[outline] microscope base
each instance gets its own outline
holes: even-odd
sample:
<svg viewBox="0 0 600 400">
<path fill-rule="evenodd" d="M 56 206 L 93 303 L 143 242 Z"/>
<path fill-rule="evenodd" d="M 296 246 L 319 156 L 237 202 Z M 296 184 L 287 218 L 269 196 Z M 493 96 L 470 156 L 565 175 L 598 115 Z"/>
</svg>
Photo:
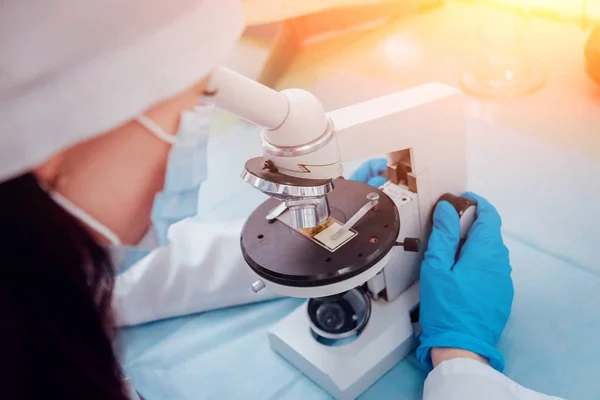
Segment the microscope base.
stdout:
<svg viewBox="0 0 600 400">
<path fill-rule="evenodd" d="M 299 307 L 273 327 L 268 333 L 270 345 L 273 350 L 326 391 L 337 400 L 354 400 L 417 347 L 417 341 L 409 315 L 419 304 L 419 284 L 416 283 L 390 303 L 382 299 L 378 301 L 371 300 L 371 314 L 368 324 L 359 336 L 352 342 L 336 346 L 329 346 L 318 342 L 311 333 L 307 312 L 306 303 Z"/>
</svg>

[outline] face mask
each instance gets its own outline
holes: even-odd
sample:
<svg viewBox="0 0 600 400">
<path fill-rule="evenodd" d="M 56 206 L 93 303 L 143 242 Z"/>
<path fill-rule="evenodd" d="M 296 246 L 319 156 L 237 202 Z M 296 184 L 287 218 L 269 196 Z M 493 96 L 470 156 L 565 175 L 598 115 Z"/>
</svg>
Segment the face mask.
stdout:
<svg viewBox="0 0 600 400">
<path fill-rule="evenodd" d="M 165 180 L 164 190 L 156 196 L 151 215 L 154 231 L 159 245 L 163 246 L 168 243 L 167 232 L 170 226 L 183 219 L 197 214 L 199 192 L 201 184 L 207 177 L 207 146 L 213 110 L 213 106 L 200 106 L 191 111 L 184 111 L 181 116 L 178 135 L 169 155 Z M 138 121 L 150 131 L 161 137 L 154 123 L 142 116 Z M 168 138 L 173 139 L 173 135 Z"/>
<path fill-rule="evenodd" d="M 158 246 L 166 245 L 168 241 L 167 232 L 171 225 L 197 213 L 198 200 L 200 185 L 207 177 L 206 152 L 213 107 L 205 106 L 200 106 L 191 111 L 185 111 L 181 114 L 178 134 L 174 136 L 170 135 L 151 120 L 144 116 L 138 116 L 137 121 L 160 139 L 172 145 L 168 158 L 164 190 L 156 196 L 151 215 L 152 226 L 140 242 L 135 245 L 123 245 L 119 237 L 106 226 L 57 192 L 49 193 L 54 201 L 75 217 L 111 242 L 112 259 L 117 271 L 121 272 L 144 257 Z"/>
<path fill-rule="evenodd" d="M 133 265 L 148 255 L 153 250 L 158 247 L 158 241 L 155 233 L 151 226 L 146 234 L 137 245 L 119 245 L 111 247 L 111 258 L 113 266 L 117 273 L 123 273 Z"/>
</svg>

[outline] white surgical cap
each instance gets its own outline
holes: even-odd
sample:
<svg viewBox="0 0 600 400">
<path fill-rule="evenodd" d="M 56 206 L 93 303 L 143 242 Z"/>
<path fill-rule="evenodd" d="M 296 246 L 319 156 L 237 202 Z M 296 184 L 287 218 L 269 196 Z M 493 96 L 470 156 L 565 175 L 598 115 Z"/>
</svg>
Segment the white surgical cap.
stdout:
<svg viewBox="0 0 600 400">
<path fill-rule="evenodd" d="M 22 173 L 43 162 L 57 152 L 79 142 L 115 128 L 133 118 L 142 111 L 198 82 L 226 58 L 245 27 L 243 8 L 239 0 L 3 0 L 0 6 L 0 182 Z"/>
</svg>

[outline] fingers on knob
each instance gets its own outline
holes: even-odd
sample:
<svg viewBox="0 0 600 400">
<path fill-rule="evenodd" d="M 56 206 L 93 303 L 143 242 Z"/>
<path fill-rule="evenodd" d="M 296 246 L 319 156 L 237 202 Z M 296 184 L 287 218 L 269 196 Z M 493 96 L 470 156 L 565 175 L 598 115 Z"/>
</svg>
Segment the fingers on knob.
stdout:
<svg viewBox="0 0 600 400">
<path fill-rule="evenodd" d="M 459 217 L 454 207 L 446 201 L 440 201 L 435 208 L 433 218 L 433 229 L 429 240 L 427 252 L 425 257 L 428 264 L 435 268 L 446 269 L 450 270 L 454 264 L 456 252 L 460 241 L 460 224 Z"/>
</svg>

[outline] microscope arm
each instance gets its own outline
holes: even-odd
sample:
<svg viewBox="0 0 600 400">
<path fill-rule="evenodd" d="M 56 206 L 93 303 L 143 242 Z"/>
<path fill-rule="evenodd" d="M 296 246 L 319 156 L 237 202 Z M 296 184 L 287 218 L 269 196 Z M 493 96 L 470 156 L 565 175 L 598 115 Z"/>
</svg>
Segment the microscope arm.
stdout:
<svg viewBox="0 0 600 400">
<path fill-rule="evenodd" d="M 461 194 L 466 190 L 467 177 L 465 125 L 466 121 L 466 97 L 457 89 L 438 83 L 429 83 L 329 112 L 328 116 L 335 127 L 340 159 L 344 162 L 387 154 L 388 164 L 387 179 L 395 184 L 403 183 L 410 191 L 418 194 L 419 209 L 422 232 L 427 236 L 430 228 L 432 209 L 441 196 L 447 193 Z"/>
</svg>

